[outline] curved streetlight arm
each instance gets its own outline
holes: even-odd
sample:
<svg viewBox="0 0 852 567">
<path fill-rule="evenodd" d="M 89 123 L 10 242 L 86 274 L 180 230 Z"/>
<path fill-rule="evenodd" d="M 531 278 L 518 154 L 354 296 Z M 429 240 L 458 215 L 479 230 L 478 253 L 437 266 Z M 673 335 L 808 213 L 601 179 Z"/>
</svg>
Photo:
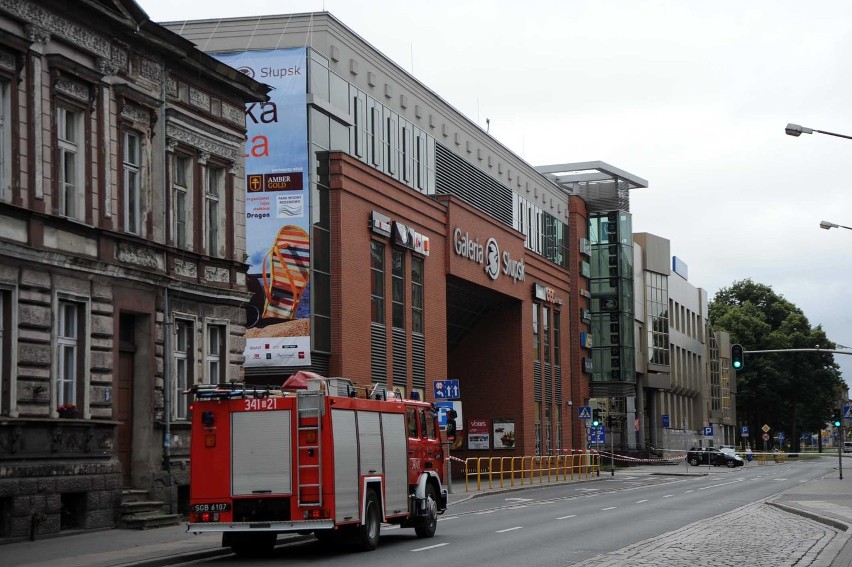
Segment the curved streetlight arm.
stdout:
<svg viewBox="0 0 852 567">
<path fill-rule="evenodd" d="M 811 134 L 815 132 L 847 139 L 852 139 L 852 136 L 815 129 L 804 127 L 797 124 L 789 123 L 785 128 L 785 133 L 791 136 L 798 137 L 803 133 L 807 134 Z"/>
<path fill-rule="evenodd" d="M 850 227 L 833 223 L 828 221 L 821 221 L 820 224 L 820 228 L 827 230 L 831 229 L 832 228 L 842 228 L 852 230 L 852 227 Z"/>
</svg>

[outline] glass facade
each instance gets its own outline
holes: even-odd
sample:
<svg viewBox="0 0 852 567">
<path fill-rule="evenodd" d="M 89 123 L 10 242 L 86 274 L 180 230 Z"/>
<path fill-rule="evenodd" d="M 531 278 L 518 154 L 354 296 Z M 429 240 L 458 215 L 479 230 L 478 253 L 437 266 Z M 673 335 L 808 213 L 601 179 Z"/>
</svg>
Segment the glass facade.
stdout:
<svg viewBox="0 0 852 567">
<path fill-rule="evenodd" d="M 631 214 L 623 211 L 594 212 L 590 215 L 591 267 L 590 281 L 593 343 L 592 354 L 593 361 L 592 382 L 635 382 L 635 357 L 633 323 L 633 260 L 632 219 Z"/>
<path fill-rule="evenodd" d="M 513 194 L 513 227 L 526 236 L 525 247 L 543 256 L 558 265 L 568 269 L 568 226 L 551 215 L 543 211 L 538 206 L 517 194 Z"/>
<path fill-rule="evenodd" d="M 648 337 L 647 349 L 648 363 L 669 366 L 669 309 L 668 286 L 668 276 L 646 271 L 645 276 L 645 288 L 646 299 L 645 303 L 647 312 L 646 326 Z"/>
</svg>

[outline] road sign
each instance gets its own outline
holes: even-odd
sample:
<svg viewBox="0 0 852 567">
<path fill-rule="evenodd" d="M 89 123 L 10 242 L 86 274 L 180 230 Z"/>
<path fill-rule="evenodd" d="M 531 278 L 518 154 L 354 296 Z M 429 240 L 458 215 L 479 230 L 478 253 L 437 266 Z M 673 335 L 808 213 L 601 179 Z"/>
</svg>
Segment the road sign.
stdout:
<svg viewBox="0 0 852 567">
<path fill-rule="evenodd" d="M 763 441 L 768 441 L 770 437 L 769 437 L 768 433 L 764 433 L 762 436 Z"/>
<path fill-rule="evenodd" d="M 442 399 L 446 399 L 448 400 L 460 398 L 460 394 L 459 379 L 448 379 L 446 380 L 439 380 L 433 381 L 434 393 L 435 400 Z"/>
<path fill-rule="evenodd" d="M 777 438 L 779 442 L 783 442 L 785 439 L 786 438 L 784 433 L 783 432 L 779 432 L 777 435 Z"/>
<path fill-rule="evenodd" d="M 670 416 L 668 415 L 662 415 L 662 427 L 665 428 L 670 428 Z"/>
<path fill-rule="evenodd" d="M 713 427 L 712 425 L 710 426 L 705 426 L 703 429 L 703 433 L 705 437 L 712 437 L 713 435 Z"/>
<path fill-rule="evenodd" d="M 589 440 L 591 444 L 596 445 L 604 445 L 606 441 L 605 430 L 605 426 L 599 426 L 597 427 L 591 427 L 588 429 L 587 440 Z"/>
<path fill-rule="evenodd" d="M 741 436 L 744 437 L 748 437 L 749 433 L 749 427 L 747 426 L 742 426 L 741 429 Z"/>
<path fill-rule="evenodd" d="M 843 409 L 843 417 L 846 419 L 852 419 L 852 406 L 844 406 Z"/>
<path fill-rule="evenodd" d="M 578 415 L 579 419 L 592 419 L 592 411 L 591 406 L 578 406 Z"/>
<path fill-rule="evenodd" d="M 768 433 L 769 432 L 771 428 L 766 424 L 764 424 L 761 429 L 764 433 Z"/>
<path fill-rule="evenodd" d="M 439 426 L 445 428 L 447 423 L 446 410 L 449 409 L 453 409 L 457 412 L 456 423 L 459 431 L 464 429 L 464 422 L 462 414 L 462 401 L 436 401 L 435 404 L 438 411 Z"/>
</svg>

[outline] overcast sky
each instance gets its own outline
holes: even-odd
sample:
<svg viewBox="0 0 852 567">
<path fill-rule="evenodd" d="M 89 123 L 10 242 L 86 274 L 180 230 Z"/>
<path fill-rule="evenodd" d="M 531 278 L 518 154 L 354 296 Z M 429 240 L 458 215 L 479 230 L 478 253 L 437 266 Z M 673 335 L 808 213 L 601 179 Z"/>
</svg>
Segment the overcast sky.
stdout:
<svg viewBox="0 0 852 567">
<path fill-rule="evenodd" d="M 630 192 L 635 232 L 651 232 L 671 241 L 671 252 L 689 265 L 689 282 L 713 294 L 745 277 L 767 285 L 803 310 L 813 326 L 821 324 L 833 342 L 852 346 L 852 305 L 850 301 L 852 230 L 818 228 L 821 219 L 852 227 L 852 180 L 844 174 L 852 160 L 852 141 L 817 133 L 794 138 L 783 132 L 787 122 L 852 136 L 851 2 L 839 0 L 810 2 L 784 0 L 695 2 L 691 1 L 573 0 L 452 0 L 324 0 L 142 0 L 138 2 L 154 21 L 250 16 L 326 10 L 483 128 L 489 118 L 491 135 L 532 165 L 601 160 L 647 180 L 650 187 Z M 852 356 L 836 355 L 848 383 L 852 383 Z"/>
</svg>

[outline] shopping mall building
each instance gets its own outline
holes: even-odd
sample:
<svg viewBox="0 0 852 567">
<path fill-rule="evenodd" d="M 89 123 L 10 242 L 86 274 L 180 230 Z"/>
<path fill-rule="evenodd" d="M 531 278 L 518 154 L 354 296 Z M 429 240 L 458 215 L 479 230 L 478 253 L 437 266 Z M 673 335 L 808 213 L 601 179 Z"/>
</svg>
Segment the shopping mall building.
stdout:
<svg viewBox="0 0 852 567">
<path fill-rule="evenodd" d="M 301 368 L 455 404 L 460 432 L 454 449 L 459 456 L 479 456 L 495 450 L 524 456 L 587 446 L 585 424 L 575 409 L 588 403 L 592 362 L 588 199 L 562 181 L 573 176 L 578 184 L 612 196 L 645 182 L 600 162 L 535 169 L 328 13 L 163 23 L 234 68 L 273 86 L 270 102 L 248 107 L 246 230 L 249 286 L 255 295 L 247 314 L 245 375 L 249 381 L 269 382 Z"/>
</svg>

